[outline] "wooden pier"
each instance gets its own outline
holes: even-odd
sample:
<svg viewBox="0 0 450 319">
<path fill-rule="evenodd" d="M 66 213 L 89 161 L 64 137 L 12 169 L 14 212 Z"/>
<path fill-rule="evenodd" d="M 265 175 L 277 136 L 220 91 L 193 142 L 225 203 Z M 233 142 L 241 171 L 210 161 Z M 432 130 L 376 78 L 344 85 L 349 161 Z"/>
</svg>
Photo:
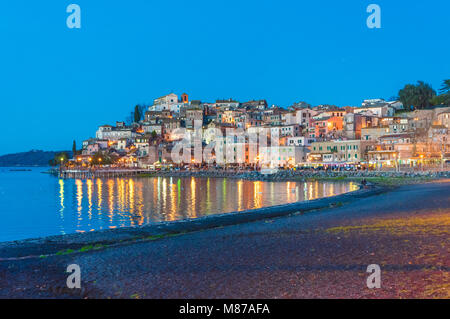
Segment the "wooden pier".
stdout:
<svg viewBox="0 0 450 319">
<path fill-rule="evenodd" d="M 140 169 L 106 169 L 86 170 L 67 169 L 58 171 L 59 178 L 68 179 L 81 179 L 104 178 L 129 177 L 134 177 L 154 172 L 155 171 Z"/>
</svg>

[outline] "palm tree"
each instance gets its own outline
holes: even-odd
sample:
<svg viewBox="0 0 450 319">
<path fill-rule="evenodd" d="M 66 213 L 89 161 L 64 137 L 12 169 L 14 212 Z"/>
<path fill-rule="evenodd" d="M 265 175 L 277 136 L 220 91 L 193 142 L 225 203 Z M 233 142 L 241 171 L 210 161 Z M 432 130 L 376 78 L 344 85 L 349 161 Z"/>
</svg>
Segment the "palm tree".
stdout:
<svg viewBox="0 0 450 319">
<path fill-rule="evenodd" d="M 443 81 L 442 88 L 438 91 L 442 94 L 450 94 L 450 79 L 447 79 Z"/>
<path fill-rule="evenodd" d="M 450 80 L 448 79 L 443 81 L 442 87 L 443 88 L 439 89 L 440 95 L 434 97 L 432 103 L 435 105 L 439 105 L 443 104 L 446 105 L 450 105 Z"/>
</svg>

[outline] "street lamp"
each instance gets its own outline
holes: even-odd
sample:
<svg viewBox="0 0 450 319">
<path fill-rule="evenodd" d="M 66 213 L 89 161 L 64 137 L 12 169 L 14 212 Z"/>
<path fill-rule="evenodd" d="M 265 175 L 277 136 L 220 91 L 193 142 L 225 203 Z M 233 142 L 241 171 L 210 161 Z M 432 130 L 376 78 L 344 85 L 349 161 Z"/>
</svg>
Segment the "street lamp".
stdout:
<svg viewBox="0 0 450 319">
<path fill-rule="evenodd" d="M 62 167 L 64 159 L 62 156 L 60 159 L 60 175 L 62 172 Z"/>
</svg>

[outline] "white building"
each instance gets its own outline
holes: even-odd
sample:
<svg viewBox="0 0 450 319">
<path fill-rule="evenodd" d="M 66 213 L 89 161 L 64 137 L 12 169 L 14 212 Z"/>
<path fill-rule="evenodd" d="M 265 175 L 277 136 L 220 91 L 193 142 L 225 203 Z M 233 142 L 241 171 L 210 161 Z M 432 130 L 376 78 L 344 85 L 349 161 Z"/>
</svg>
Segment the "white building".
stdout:
<svg viewBox="0 0 450 319">
<path fill-rule="evenodd" d="M 305 108 L 306 109 L 301 109 L 285 115 L 285 123 L 288 124 L 298 124 L 303 126 L 306 127 L 309 125 L 310 119 L 317 114 L 317 112 L 313 110 Z"/>
<path fill-rule="evenodd" d="M 392 101 L 394 102 L 387 102 L 383 99 L 370 99 L 368 100 L 364 100 L 361 107 L 353 109 L 355 114 L 361 114 L 363 113 L 367 115 L 371 115 L 381 117 L 387 117 L 394 116 L 396 110 L 403 106 L 400 102 Z"/>
<path fill-rule="evenodd" d="M 294 137 L 288 137 L 286 143 L 287 146 L 308 146 L 315 142 L 316 140 L 317 139 L 313 138 L 302 136 L 298 136 Z"/>
<path fill-rule="evenodd" d="M 302 130 L 299 124 L 292 124 L 290 125 L 274 126 L 270 126 L 271 136 L 275 136 L 284 137 L 290 136 L 294 137 L 295 136 L 299 136 L 302 132 Z"/>
<path fill-rule="evenodd" d="M 153 106 L 150 107 L 149 110 L 154 111 L 161 111 L 168 110 L 177 113 L 179 113 L 182 107 L 187 105 L 183 101 L 179 101 L 179 99 L 177 95 L 173 93 L 166 95 L 158 98 L 154 100 Z"/>
<path fill-rule="evenodd" d="M 100 140 L 104 140 L 117 141 L 120 139 L 126 138 L 125 139 L 134 137 L 135 133 L 130 129 L 124 128 L 115 128 L 109 125 L 103 125 L 105 126 L 100 126 L 96 133 L 96 138 Z"/>
</svg>

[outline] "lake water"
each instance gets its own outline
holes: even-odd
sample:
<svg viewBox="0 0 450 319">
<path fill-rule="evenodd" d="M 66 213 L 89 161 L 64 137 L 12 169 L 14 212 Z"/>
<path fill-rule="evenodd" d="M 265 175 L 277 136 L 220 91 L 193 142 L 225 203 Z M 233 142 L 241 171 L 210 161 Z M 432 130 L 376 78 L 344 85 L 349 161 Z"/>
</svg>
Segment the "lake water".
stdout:
<svg viewBox="0 0 450 319">
<path fill-rule="evenodd" d="M 357 184 L 346 182 L 265 182 L 215 178 L 125 178 L 82 180 L 63 180 L 47 174 L 42 174 L 44 168 L 34 168 L 30 171 L 12 171 L 8 168 L 0 168 L 0 241 L 7 241 L 63 234 L 141 225 L 158 222 L 201 217 L 207 215 L 239 211 L 336 195 L 357 189 Z"/>
</svg>

